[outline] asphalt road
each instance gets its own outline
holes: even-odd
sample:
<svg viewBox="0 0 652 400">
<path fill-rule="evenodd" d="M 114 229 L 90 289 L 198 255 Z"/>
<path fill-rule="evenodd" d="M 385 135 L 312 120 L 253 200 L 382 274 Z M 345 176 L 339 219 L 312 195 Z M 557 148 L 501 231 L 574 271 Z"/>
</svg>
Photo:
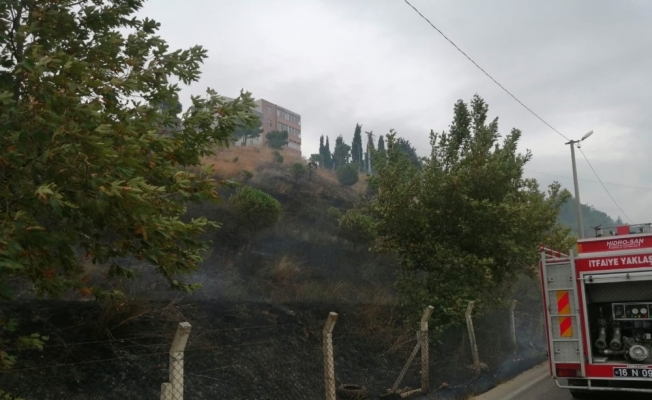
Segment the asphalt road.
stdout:
<svg viewBox="0 0 652 400">
<path fill-rule="evenodd" d="M 574 400 L 569 391 L 570 390 L 558 388 L 548 373 L 547 365 L 545 363 L 521 374 L 514 379 L 503 384 L 486 393 L 473 398 L 472 400 Z M 621 393 L 596 393 L 591 395 L 590 400 L 600 400 L 604 399 L 615 400 L 619 399 L 636 400 L 652 400 L 652 395 L 630 394 Z"/>
</svg>

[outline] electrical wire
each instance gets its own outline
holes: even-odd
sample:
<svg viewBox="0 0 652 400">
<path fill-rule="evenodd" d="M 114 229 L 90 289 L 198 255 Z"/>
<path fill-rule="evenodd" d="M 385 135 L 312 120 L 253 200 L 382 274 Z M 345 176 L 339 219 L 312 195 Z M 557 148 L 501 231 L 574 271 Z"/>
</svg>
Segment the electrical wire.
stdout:
<svg viewBox="0 0 652 400">
<path fill-rule="evenodd" d="M 452 45 L 463 55 L 496 84 L 528 111 L 552 130 L 566 140 L 570 141 L 570 139 L 565 136 L 526 105 L 500 83 L 468 55 L 450 39 L 426 17 L 414 6 L 407 0 L 403 1 L 408 5 L 445 39 Z M 582 154 L 597 178 L 609 196 L 617 207 L 630 222 L 632 222 L 626 214 L 615 200 L 602 181 L 595 170 L 590 163 L 587 157 L 586 157 L 582 151 Z"/>
<path fill-rule="evenodd" d="M 600 178 L 596 171 L 593 167 L 586 155 L 584 153 L 582 149 L 578 147 L 578 149 L 584 158 L 596 177 L 613 202 L 616 206 L 622 213 L 630 223 L 634 223 L 633 222 L 623 210 L 620 206 L 616 201 Z"/>
<path fill-rule="evenodd" d="M 621 184 L 609 182 L 604 182 L 605 185 L 616 186 L 620 187 L 652 191 L 652 187 L 646 187 L 630 185 Z M 569 176 L 547 173 L 528 169 L 526 172 L 555 177 L 567 179 L 572 180 L 573 178 Z M 588 179 L 578 178 L 578 180 L 586 182 L 596 183 L 600 183 L 599 181 Z"/>
<path fill-rule="evenodd" d="M 433 28 L 439 33 L 480 70 L 496 84 L 528 111 L 556 133 L 566 140 L 571 140 L 565 136 L 526 105 L 507 89 L 492 76 L 461 49 L 439 29 L 426 17 L 415 7 L 407 0 L 403 0 L 416 12 Z"/>
</svg>

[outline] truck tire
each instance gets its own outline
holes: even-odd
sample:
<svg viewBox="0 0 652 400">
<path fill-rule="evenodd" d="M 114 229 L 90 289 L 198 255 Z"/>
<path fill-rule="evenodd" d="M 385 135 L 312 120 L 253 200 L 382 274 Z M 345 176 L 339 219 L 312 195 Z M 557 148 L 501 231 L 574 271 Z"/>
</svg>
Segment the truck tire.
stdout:
<svg viewBox="0 0 652 400">
<path fill-rule="evenodd" d="M 338 399 L 347 400 L 368 400 L 369 396 L 367 391 L 365 387 L 357 385 L 349 384 L 344 384 L 339 386 L 336 391 L 337 397 Z"/>
</svg>

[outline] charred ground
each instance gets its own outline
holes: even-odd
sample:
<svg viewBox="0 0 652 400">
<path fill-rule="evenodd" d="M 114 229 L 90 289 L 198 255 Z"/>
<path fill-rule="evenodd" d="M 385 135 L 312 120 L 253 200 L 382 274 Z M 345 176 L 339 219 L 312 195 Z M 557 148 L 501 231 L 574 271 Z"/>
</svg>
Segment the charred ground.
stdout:
<svg viewBox="0 0 652 400">
<path fill-rule="evenodd" d="M 64 301 L 27 300 L 0 305 L 3 316 L 17 317 L 20 322 L 18 333 L 40 332 L 51 336 L 43 351 L 20 352 L 16 369 L 0 375 L 0 387 L 29 399 L 130 399 L 159 398 L 160 384 L 167 381 L 167 352 L 177 324 L 183 320 L 193 324 L 185 358 L 187 399 L 323 399 L 323 365 L 321 333 L 326 316 L 333 310 L 340 315 L 334 333 L 337 382 L 361 384 L 377 395 L 392 385 L 415 344 L 415 323 L 422 310 L 400 309 L 392 286 L 397 259 L 363 249 L 353 250 L 353 246 L 337 236 L 337 222 L 328 211 L 331 206 L 344 211 L 351 208 L 365 190 L 364 179 L 353 187 L 342 187 L 329 171 L 318 171 L 308 183 L 307 176 L 295 183 L 288 165 L 298 161 L 288 158 L 281 164 L 272 162 L 271 151 L 237 147 L 212 159 L 220 177 L 234 179 L 267 192 L 283 204 L 283 219 L 273 228 L 252 238 L 242 234 L 227 206 L 198 205 L 188 210 L 189 217 L 202 215 L 223 222 L 222 228 L 205 236 L 215 244 L 201 271 L 188 278 L 205 286 L 192 295 L 183 296 L 166 290 L 165 282 L 138 265 L 144 276 L 136 281 L 112 282 L 126 291 L 127 299 L 101 303 L 72 296 Z M 489 369 L 476 375 L 470 367 L 472 361 L 464 326 L 451 327 L 432 339 L 430 357 L 433 394 L 442 398 L 455 398 L 482 391 L 542 360 L 544 348 L 537 289 L 533 282 L 524 279 L 515 295 L 519 302 L 517 323 L 519 346 L 515 351 L 510 341 L 508 313 L 504 307 L 474 320 L 481 359 Z M 415 362 L 401 386 L 419 387 L 419 371 Z M 88 276 L 101 283 L 105 271 L 89 265 Z M 227 200 L 233 189 L 222 189 L 221 196 Z"/>
</svg>

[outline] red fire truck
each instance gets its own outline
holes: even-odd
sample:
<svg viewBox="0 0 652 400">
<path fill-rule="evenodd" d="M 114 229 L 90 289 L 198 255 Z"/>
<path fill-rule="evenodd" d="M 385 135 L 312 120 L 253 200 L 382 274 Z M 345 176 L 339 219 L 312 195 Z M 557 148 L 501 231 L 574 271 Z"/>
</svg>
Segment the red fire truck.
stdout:
<svg viewBox="0 0 652 400">
<path fill-rule="evenodd" d="M 608 391 L 615 392 L 635 392 L 652 393 L 652 223 L 608 228 L 596 228 L 596 237 L 578 240 L 576 250 L 571 250 L 568 255 L 543 248 L 540 263 L 550 371 L 551 376 L 560 388 L 570 389 L 573 398 L 586 398 L 591 393 Z"/>
</svg>

